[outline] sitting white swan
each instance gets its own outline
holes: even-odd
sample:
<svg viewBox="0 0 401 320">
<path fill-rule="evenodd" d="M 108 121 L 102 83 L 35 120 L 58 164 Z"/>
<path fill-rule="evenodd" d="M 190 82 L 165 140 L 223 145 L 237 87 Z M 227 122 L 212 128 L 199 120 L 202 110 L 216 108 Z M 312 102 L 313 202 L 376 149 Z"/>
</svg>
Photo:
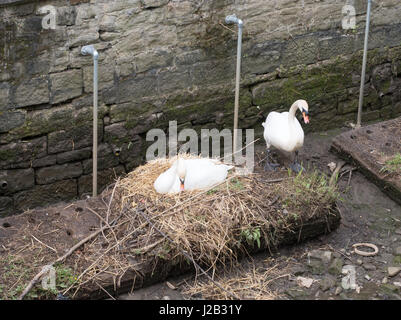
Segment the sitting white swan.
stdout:
<svg viewBox="0 0 401 320">
<path fill-rule="evenodd" d="M 290 166 L 293 171 L 298 172 L 302 169 L 298 162 L 298 150 L 303 146 L 304 140 L 304 133 L 302 128 L 295 116 L 295 114 L 298 108 L 302 113 L 305 124 L 309 123 L 308 108 L 308 103 L 304 100 L 296 100 L 293 104 L 288 112 L 284 112 L 280 113 L 276 112 L 270 112 L 267 117 L 265 122 L 262 124 L 264 128 L 264 136 L 267 147 L 267 154 L 268 158 L 264 169 L 267 171 L 275 170 L 278 165 L 269 162 L 270 154 L 270 147 L 272 146 L 280 150 L 288 152 L 295 152 L 295 158 L 294 163 Z"/>
<path fill-rule="evenodd" d="M 163 173 L 155 180 L 154 185 L 155 190 L 159 193 L 176 193 L 185 190 L 197 190 L 206 189 L 225 180 L 229 171 L 233 166 L 224 165 L 213 159 L 182 159 L 178 158 L 168 170 Z"/>
</svg>

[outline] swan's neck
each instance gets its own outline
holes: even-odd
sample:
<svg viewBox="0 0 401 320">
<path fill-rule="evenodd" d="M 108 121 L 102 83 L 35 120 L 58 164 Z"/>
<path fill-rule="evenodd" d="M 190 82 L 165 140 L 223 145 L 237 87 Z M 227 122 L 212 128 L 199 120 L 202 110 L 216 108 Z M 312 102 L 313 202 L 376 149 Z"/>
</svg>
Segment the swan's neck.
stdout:
<svg viewBox="0 0 401 320">
<path fill-rule="evenodd" d="M 293 103 L 289 111 L 289 120 L 294 120 L 295 118 L 295 114 L 298 108 L 298 105 L 296 101 L 295 103 Z"/>
<path fill-rule="evenodd" d="M 288 114 L 288 121 L 290 129 L 291 131 L 294 126 L 295 124 L 295 114 L 298 108 L 298 105 L 296 101 L 291 107 Z"/>
<path fill-rule="evenodd" d="M 184 178 L 186 175 L 186 167 L 183 161 L 184 160 L 178 159 L 177 162 L 176 173 L 180 178 Z"/>
</svg>

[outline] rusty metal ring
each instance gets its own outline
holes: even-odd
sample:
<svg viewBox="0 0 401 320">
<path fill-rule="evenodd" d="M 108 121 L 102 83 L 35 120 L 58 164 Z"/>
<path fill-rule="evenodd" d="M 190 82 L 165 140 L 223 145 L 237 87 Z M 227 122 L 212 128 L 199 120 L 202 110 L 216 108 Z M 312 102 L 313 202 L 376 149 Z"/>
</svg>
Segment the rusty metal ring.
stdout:
<svg viewBox="0 0 401 320">
<path fill-rule="evenodd" d="M 359 255 L 368 257 L 377 255 L 379 251 L 378 247 L 376 245 L 369 243 L 357 243 L 352 246 L 354 249 L 355 253 Z M 370 252 L 362 251 L 356 248 L 361 246 L 362 246 L 363 246 L 371 248 L 375 251 L 374 252 Z"/>
</svg>

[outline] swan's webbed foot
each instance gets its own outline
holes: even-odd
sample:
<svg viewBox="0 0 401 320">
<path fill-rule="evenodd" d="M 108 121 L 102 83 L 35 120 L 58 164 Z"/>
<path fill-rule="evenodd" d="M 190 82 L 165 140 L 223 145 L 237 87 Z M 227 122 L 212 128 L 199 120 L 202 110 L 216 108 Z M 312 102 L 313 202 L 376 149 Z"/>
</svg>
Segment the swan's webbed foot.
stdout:
<svg viewBox="0 0 401 320">
<path fill-rule="evenodd" d="M 289 166 L 291 170 L 295 172 L 295 173 L 299 173 L 301 170 L 305 171 L 305 169 L 297 162 L 292 163 L 290 166 Z"/>
<path fill-rule="evenodd" d="M 265 166 L 264 167 L 264 171 L 276 171 L 276 168 L 280 166 L 279 164 L 271 163 L 266 160 Z"/>
<path fill-rule="evenodd" d="M 296 173 L 298 173 L 302 170 L 305 171 L 305 170 L 299 163 L 299 150 L 295 151 L 295 157 L 294 162 L 290 165 L 290 169 Z"/>
<path fill-rule="evenodd" d="M 269 148 L 267 148 L 266 153 L 267 154 L 266 161 L 264 168 L 264 171 L 276 171 L 276 168 L 280 166 L 281 165 L 274 163 L 268 161 L 272 161 L 272 159 L 271 152 Z"/>
</svg>

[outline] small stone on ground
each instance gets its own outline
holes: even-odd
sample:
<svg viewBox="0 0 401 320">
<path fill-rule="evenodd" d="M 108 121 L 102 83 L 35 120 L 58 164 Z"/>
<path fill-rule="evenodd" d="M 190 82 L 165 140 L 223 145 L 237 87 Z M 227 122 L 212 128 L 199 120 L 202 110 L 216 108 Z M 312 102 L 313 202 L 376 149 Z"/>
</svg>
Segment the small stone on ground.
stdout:
<svg viewBox="0 0 401 320">
<path fill-rule="evenodd" d="M 395 276 L 401 271 L 401 267 L 388 267 L 388 273 L 390 277 L 394 277 Z"/>
</svg>

